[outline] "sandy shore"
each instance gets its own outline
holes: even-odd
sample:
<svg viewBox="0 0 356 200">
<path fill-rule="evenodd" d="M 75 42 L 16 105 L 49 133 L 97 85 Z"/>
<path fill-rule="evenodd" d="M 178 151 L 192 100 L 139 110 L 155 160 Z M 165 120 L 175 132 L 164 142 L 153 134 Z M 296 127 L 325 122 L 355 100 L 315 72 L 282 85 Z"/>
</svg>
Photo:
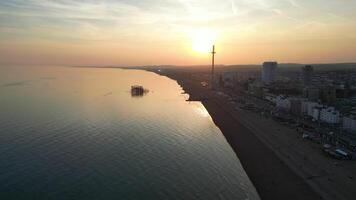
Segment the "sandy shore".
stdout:
<svg viewBox="0 0 356 200">
<path fill-rule="evenodd" d="M 235 110 L 224 98 L 220 97 L 206 88 L 202 87 L 199 81 L 193 80 L 189 74 L 182 72 L 171 70 L 167 70 L 158 73 L 168 77 L 177 81 L 190 96 L 190 101 L 201 101 L 208 111 L 216 125 L 220 128 L 225 137 L 239 158 L 244 168 L 257 190 L 262 199 L 275 199 L 273 200 L 286 199 L 294 200 L 301 199 L 352 199 L 356 195 L 354 189 L 355 183 L 347 179 L 352 171 L 337 170 L 333 168 L 333 160 L 326 161 L 319 152 L 296 135 L 292 135 L 291 131 L 271 120 L 264 119 L 256 114 Z M 318 163 L 325 166 L 319 168 Z M 355 167 L 352 163 L 350 168 Z M 326 164 L 331 167 L 325 168 Z M 278 131 L 283 133 L 278 134 Z"/>
</svg>

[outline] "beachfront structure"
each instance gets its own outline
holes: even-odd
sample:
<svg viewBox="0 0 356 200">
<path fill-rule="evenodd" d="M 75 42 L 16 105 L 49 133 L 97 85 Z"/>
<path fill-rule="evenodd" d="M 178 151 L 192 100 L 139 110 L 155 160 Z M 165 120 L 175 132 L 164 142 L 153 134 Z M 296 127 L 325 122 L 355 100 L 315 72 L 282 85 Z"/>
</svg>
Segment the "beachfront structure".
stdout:
<svg viewBox="0 0 356 200">
<path fill-rule="evenodd" d="M 338 111 L 333 107 L 324 107 L 324 108 L 320 110 L 320 121 L 325 122 L 331 124 L 336 124 L 340 122 L 340 112 Z"/>
<path fill-rule="evenodd" d="M 289 99 L 290 101 L 290 113 L 294 115 L 299 116 L 303 115 L 302 107 L 302 103 L 307 101 L 306 99 L 302 98 L 291 98 Z"/>
<path fill-rule="evenodd" d="M 301 103 L 301 111 L 302 115 L 308 115 L 308 107 L 309 101 L 305 101 Z"/>
<path fill-rule="evenodd" d="M 267 93 L 266 95 L 265 93 L 264 99 L 272 103 L 276 104 L 276 102 L 277 96 L 269 93 Z"/>
<path fill-rule="evenodd" d="M 276 106 L 277 110 L 287 112 L 289 112 L 291 107 L 291 102 L 289 98 L 285 96 L 278 96 L 276 99 Z"/>
<path fill-rule="evenodd" d="M 347 116 L 343 117 L 343 122 L 342 126 L 344 130 L 352 131 L 356 131 L 356 116 L 354 116 L 350 115 L 352 116 Z"/>
<path fill-rule="evenodd" d="M 333 107 L 328 107 L 315 102 L 306 101 L 302 101 L 301 104 L 301 110 L 302 114 L 312 117 L 314 120 L 323 122 L 331 124 L 335 124 L 340 123 L 341 119 L 341 113 Z"/>
<path fill-rule="evenodd" d="M 331 124 L 338 124 L 340 121 L 340 112 L 338 111 L 333 107 L 329 107 L 317 105 L 313 109 L 312 116 L 314 120 Z"/>
<path fill-rule="evenodd" d="M 131 86 L 131 94 L 133 97 L 138 96 L 143 96 L 145 92 L 145 88 L 144 90 L 143 86 L 135 85 L 133 86 Z"/>
<path fill-rule="evenodd" d="M 320 120 L 320 113 L 323 107 L 318 105 L 319 106 L 314 107 L 312 110 L 312 116 L 313 120 L 318 121 Z"/>
<path fill-rule="evenodd" d="M 303 101 L 301 106 L 301 110 L 302 114 L 312 117 L 313 117 L 314 109 L 314 108 L 320 106 L 318 107 L 322 106 L 318 103 L 316 102 L 307 101 Z"/>
<path fill-rule="evenodd" d="M 306 110 L 304 103 L 305 101 L 306 103 L 306 99 L 302 98 L 294 97 L 288 97 L 281 95 L 275 98 L 276 107 L 278 111 L 290 112 L 292 114 L 297 116 L 301 116 L 303 113 L 303 104 L 304 106 L 304 110 Z"/>
<path fill-rule="evenodd" d="M 276 78 L 276 71 L 278 64 L 277 62 L 265 62 L 263 63 L 262 74 L 262 82 L 265 84 L 270 84 L 274 82 Z"/>
<path fill-rule="evenodd" d="M 302 68 L 302 75 L 303 83 L 306 87 L 307 86 L 311 85 L 312 81 L 312 79 L 314 71 L 313 67 L 310 65 L 306 65 L 306 66 Z"/>
</svg>

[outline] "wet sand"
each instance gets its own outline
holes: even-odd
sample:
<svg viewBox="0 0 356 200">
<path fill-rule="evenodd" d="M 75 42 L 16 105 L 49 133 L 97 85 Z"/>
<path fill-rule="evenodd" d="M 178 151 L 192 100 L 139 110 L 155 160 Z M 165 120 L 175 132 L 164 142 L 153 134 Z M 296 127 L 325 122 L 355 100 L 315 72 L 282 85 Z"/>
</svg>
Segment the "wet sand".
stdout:
<svg viewBox="0 0 356 200">
<path fill-rule="evenodd" d="M 206 88 L 202 88 L 200 82 L 194 81 L 185 73 L 171 71 L 159 72 L 159 73 L 177 81 L 190 96 L 190 101 L 201 101 L 208 111 L 216 125 L 218 126 L 233 149 L 239 158 L 246 172 L 263 200 L 286 200 L 313 200 L 322 199 L 305 181 L 305 180 L 296 173 L 285 163 L 278 157 L 272 149 L 259 140 L 252 131 L 245 126 L 229 112 L 222 108 L 221 102 L 217 101 L 216 98 L 212 97 L 212 93 Z"/>
</svg>

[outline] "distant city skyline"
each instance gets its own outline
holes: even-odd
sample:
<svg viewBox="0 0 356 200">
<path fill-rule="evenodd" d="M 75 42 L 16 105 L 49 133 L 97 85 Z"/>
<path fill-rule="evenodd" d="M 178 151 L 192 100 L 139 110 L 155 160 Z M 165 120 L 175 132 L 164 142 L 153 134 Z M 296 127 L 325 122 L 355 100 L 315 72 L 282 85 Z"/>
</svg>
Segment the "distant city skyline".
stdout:
<svg viewBox="0 0 356 200">
<path fill-rule="evenodd" d="M 210 54 L 203 51 L 214 42 L 218 52 L 216 64 L 260 64 L 267 60 L 275 60 L 281 63 L 321 63 L 356 62 L 356 1 L 322 0 L 226 0 L 219 1 L 177 0 L 145 0 L 140 1 L 126 0 L 83 1 L 65 0 L 50 1 L 40 0 L 1 0 L 0 5 L 0 64 L 91 65 L 158 65 L 162 64 L 179 65 L 198 65 L 210 63 Z"/>
</svg>

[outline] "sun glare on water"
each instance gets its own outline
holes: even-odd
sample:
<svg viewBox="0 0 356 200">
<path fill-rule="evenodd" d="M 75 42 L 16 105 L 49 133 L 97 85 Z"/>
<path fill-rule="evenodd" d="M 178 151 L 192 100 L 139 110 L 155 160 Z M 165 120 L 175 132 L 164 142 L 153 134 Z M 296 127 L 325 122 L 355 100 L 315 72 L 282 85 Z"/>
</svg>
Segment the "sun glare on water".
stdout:
<svg viewBox="0 0 356 200">
<path fill-rule="evenodd" d="M 191 35 L 192 43 L 192 49 L 194 52 L 201 53 L 207 53 L 211 52 L 212 48 L 213 44 L 214 45 L 216 37 L 216 33 L 210 30 L 195 30 L 197 31 L 193 31 Z"/>
</svg>

